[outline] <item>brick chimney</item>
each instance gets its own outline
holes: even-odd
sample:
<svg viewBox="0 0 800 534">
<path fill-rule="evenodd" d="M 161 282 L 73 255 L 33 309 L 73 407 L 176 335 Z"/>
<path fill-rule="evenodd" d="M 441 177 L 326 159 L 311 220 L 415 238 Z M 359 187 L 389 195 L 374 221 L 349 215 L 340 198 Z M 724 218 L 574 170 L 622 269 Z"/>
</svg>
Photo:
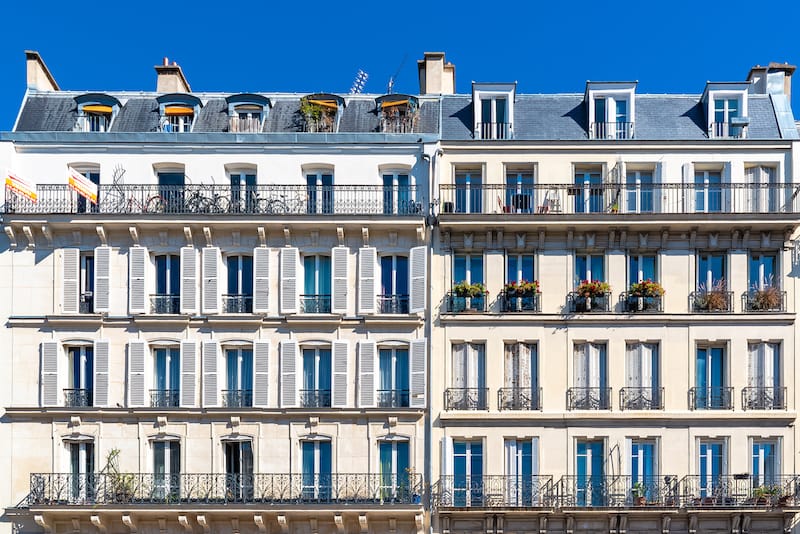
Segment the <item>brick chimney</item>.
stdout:
<svg viewBox="0 0 800 534">
<path fill-rule="evenodd" d="M 445 52 L 425 52 L 423 60 L 418 60 L 418 70 L 420 89 L 420 95 L 431 94 L 453 94 L 455 91 L 455 66 L 451 63 L 445 61 Z"/>
<path fill-rule="evenodd" d="M 160 93 L 190 93 L 191 89 L 186 79 L 180 66 L 175 62 L 170 63 L 168 58 L 164 57 L 162 65 L 154 66 L 157 73 L 157 84 L 156 91 Z"/>
<path fill-rule="evenodd" d="M 40 91 L 59 91 L 60 89 L 57 83 L 47 67 L 39 53 L 36 51 L 26 50 L 27 88 Z"/>
<path fill-rule="evenodd" d="M 746 81 L 752 81 L 750 92 L 756 94 L 785 94 L 791 100 L 791 79 L 796 67 L 787 63 L 782 63 L 771 62 L 765 66 L 757 65 L 751 68 Z"/>
</svg>

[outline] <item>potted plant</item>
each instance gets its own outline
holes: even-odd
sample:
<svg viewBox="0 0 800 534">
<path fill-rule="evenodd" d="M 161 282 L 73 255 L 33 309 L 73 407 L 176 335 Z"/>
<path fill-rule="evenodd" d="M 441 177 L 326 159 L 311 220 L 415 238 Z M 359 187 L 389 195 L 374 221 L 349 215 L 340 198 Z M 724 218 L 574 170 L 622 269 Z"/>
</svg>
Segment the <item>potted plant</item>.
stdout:
<svg viewBox="0 0 800 534">
<path fill-rule="evenodd" d="M 504 287 L 504 291 L 507 296 L 511 297 L 515 296 L 526 297 L 534 296 L 539 290 L 539 285 L 538 281 L 529 281 L 523 280 L 518 282 L 514 281 L 506 283 Z"/>
<path fill-rule="evenodd" d="M 752 310 L 761 311 L 780 310 L 782 306 L 782 294 L 777 286 L 770 284 L 759 288 L 755 286 L 752 289 L 750 295 L 750 307 Z"/>
<path fill-rule="evenodd" d="M 575 292 L 578 296 L 577 307 L 582 310 L 590 312 L 593 308 L 593 300 L 595 308 L 602 308 L 602 304 L 598 303 L 610 290 L 610 286 L 607 282 L 595 280 L 592 281 L 584 280 L 576 287 Z"/>
<path fill-rule="evenodd" d="M 129 473 L 121 473 L 118 463 L 121 450 L 117 448 L 112 448 L 108 453 L 106 457 L 106 464 L 99 472 L 105 475 L 107 494 L 116 502 L 122 503 L 129 502 L 134 498 L 134 475 Z"/>
<path fill-rule="evenodd" d="M 712 312 L 717 311 L 728 311 L 728 296 L 724 279 L 721 279 L 714 282 L 711 286 L 707 287 L 703 284 L 700 284 L 699 289 L 695 296 L 694 302 L 695 308 L 699 310 Z"/>
<path fill-rule="evenodd" d="M 631 284 L 629 291 L 629 310 L 634 308 L 641 311 L 647 308 L 657 307 L 657 303 L 653 299 L 662 297 L 666 291 L 658 282 L 648 279 L 643 281 Z"/>
<path fill-rule="evenodd" d="M 753 499 L 755 504 L 760 505 L 766 505 L 771 503 L 780 493 L 780 487 L 769 485 L 761 485 L 753 489 Z"/>
<path fill-rule="evenodd" d="M 646 503 L 646 488 L 642 482 L 635 482 L 631 488 L 631 492 L 634 500 L 634 505 L 639 506 L 644 506 Z"/>
<path fill-rule="evenodd" d="M 306 121 L 308 131 L 313 132 L 322 132 L 331 131 L 335 114 L 333 110 L 317 103 L 307 97 L 303 97 L 300 102 L 300 113 Z"/>
<path fill-rule="evenodd" d="M 482 300 L 487 292 L 484 285 L 480 282 L 474 283 L 470 283 L 462 281 L 453 286 L 452 292 L 456 300 L 453 306 L 453 311 L 460 311 L 476 309 L 482 304 Z"/>
</svg>

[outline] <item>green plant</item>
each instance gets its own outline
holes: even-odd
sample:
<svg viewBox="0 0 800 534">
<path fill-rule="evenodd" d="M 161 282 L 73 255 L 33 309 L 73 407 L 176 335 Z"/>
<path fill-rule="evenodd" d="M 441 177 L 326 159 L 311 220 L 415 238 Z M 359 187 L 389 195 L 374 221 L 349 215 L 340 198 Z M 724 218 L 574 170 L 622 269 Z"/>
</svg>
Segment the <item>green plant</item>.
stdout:
<svg viewBox="0 0 800 534">
<path fill-rule="evenodd" d="M 630 296 L 637 297 L 659 297 L 664 295 L 665 291 L 663 287 L 659 283 L 649 279 L 640 282 L 631 284 L 629 291 Z"/>
<path fill-rule="evenodd" d="M 307 97 L 303 97 L 300 102 L 300 111 L 309 126 L 315 131 L 319 128 L 325 129 L 333 124 L 336 111 L 313 101 Z"/>
<path fill-rule="evenodd" d="M 590 297 L 597 296 L 610 292 L 610 286 L 607 282 L 595 280 L 593 281 L 584 280 L 576 287 L 575 292 L 582 296 L 586 296 Z"/>
<path fill-rule="evenodd" d="M 518 282 L 514 281 L 506 283 L 504 287 L 504 291 L 508 296 L 521 295 L 533 295 L 539 291 L 539 281 L 529 281 L 523 280 Z"/>
<path fill-rule="evenodd" d="M 646 492 L 646 488 L 642 482 L 637 482 L 632 485 L 631 490 L 632 495 L 637 498 L 641 498 L 645 497 Z"/>
<path fill-rule="evenodd" d="M 134 475 L 129 473 L 122 473 L 119 468 L 118 462 L 119 462 L 120 449 L 116 448 L 112 448 L 108 453 L 106 457 L 106 464 L 99 472 L 105 474 L 109 492 L 117 502 L 126 502 L 132 499 L 134 491 Z"/>
<path fill-rule="evenodd" d="M 462 281 L 453 286 L 453 293 L 459 297 L 478 297 L 483 296 L 486 292 L 485 286 L 481 283 L 473 283 L 471 284 L 465 281 Z"/>
</svg>

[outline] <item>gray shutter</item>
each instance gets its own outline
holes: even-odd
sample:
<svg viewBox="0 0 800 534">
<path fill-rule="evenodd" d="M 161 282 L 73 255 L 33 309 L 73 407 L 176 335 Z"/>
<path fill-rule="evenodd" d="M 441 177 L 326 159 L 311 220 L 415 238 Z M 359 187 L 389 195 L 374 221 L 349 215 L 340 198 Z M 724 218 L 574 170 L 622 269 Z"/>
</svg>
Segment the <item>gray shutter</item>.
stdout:
<svg viewBox="0 0 800 534">
<path fill-rule="evenodd" d="M 202 343 L 203 377 L 203 407 L 216 407 L 220 405 L 219 400 L 218 371 L 220 347 L 218 341 L 205 341 Z"/>
<path fill-rule="evenodd" d="M 377 386 L 376 383 L 377 353 L 375 340 L 360 340 L 358 346 L 359 384 L 359 407 L 363 408 L 376 407 Z"/>
<path fill-rule="evenodd" d="M 349 282 L 348 278 L 349 250 L 347 247 L 334 247 L 331 252 L 331 270 L 332 282 L 331 286 L 332 290 L 331 309 L 332 313 L 346 314 L 348 310 L 348 292 Z"/>
<path fill-rule="evenodd" d="M 197 342 L 193 340 L 183 340 L 180 347 L 181 353 L 181 366 L 180 403 L 182 407 L 192 407 L 196 406 L 196 373 L 197 351 Z"/>
<path fill-rule="evenodd" d="M 135 246 L 129 249 L 129 289 L 128 294 L 130 314 L 138 314 L 147 312 L 147 302 L 145 285 L 146 267 L 148 259 L 148 250 L 144 247 Z"/>
<path fill-rule="evenodd" d="M 60 347 L 58 342 L 54 341 L 43 341 L 41 344 L 41 370 L 40 377 L 41 385 L 40 402 L 41 406 L 59 406 L 59 377 L 58 368 Z"/>
<path fill-rule="evenodd" d="M 253 362 L 254 366 L 253 381 L 253 406 L 265 408 L 269 406 L 269 362 L 270 342 L 266 340 L 255 340 L 253 346 Z"/>
<path fill-rule="evenodd" d="M 280 261 L 281 265 L 280 280 L 281 293 L 280 298 L 280 312 L 284 314 L 291 313 L 297 313 L 298 309 L 298 290 L 297 292 L 298 276 L 299 252 L 297 248 L 291 247 L 286 247 L 280 250 Z"/>
<path fill-rule="evenodd" d="M 110 312 L 110 292 L 111 248 L 107 246 L 102 246 L 94 249 L 94 291 L 93 300 L 95 313 Z"/>
<path fill-rule="evenodd" d="M 349 345 L 346 340 L 337 340 L 332 343 L 332 407 L 346 407 L 348 403 L 348 378 L 347 374 Z"/>
<path fill-rule="evenodd" d="M 206 314 L 216 314 L 220 313 L 219 269 L 220 259 L 220 249 L 217 247 L 204 247 L 202 250 L 202 284 L 203 288 L 202 301 L 202 311 Z"/>
<path fill-rule="evenodd" d="M 127 403 L 128 407 L 142 407 L 146 406 L 145 381 L 145 372 L 147 352 L 147 346 L 146 341 L 135 339 L 128 342 L 128 394 Z"/>
<path fill-rule="evenodd" d="M 285 340 L 280 343 L 280 404 L 282 408 L 298 406 L 297 372 L 298 354 L 298 345 L 296 341 L 292 340 Z"/>
<path fill-rule="evenodd" d="M 682 199 L 682 206 L 678 207 L 680 213 L 690 213 L 694 212 L 696 207 L 695 204 L 696 187 L 694 181 L 694 172 L 692 163 L 684 163 L 682 167 L 682 180 L 683 184 Z"/>
<path fill-rule="evenodd" d="M 79 249 L 75 248 L 66 248 L 62 250 L 62 280 L 63 284 L 62 293 L 62 313 L 78 313 L 79 309 L 80 268 L 80 256 Z"/>
<path fill-rule="evenodd" d="M 409 367 L 410 365 L 410 406 L 424 408 L 426 405 L 426 368 L 427 338 L 423 338 L 410 341 Z"/>
<path fill-rule="evenodd" d="M 180 283 L 180 312 L 183 314 L 196 314 L 198 310 L 198 299 L 197 280 L 198 272 L 197 251 L 192 247 L 182 247 L 180 251 L 181 272 Z"/>
<path fill-rule="evenodd" d="M 94 379 L 93 406 L 102 407 L 108 406 L 109 402 L 109 374 L 110 344 L 108 340 L 94 340 L 93 354 L 94 366 Z"/>
<path fill-rule="evenodd" d="M 270 249 L 265 247 L 259 247 L 254 249 L 253 254 L 253 312 L 265 314 L 269 312 L 270 271 Z"/>
<path fill-rule="evenodd" d="M 364 247 L 359 249 L 358 256 L 358 314 L 371 314 L 376 313 L 376 294 L 377 296 L 376 283 L 377 249 L 373 247 Z"/>
<path fill-rule="evenodd" d="M 409 313 L 415 313 L 425 312 L 426 304 L 426 280 L 427 274 L 426 251 L 426 247 L 421 246 L 411 248 L 409 258 L 409 289 L 410 293 L 409 300 Z"/>
</svg>

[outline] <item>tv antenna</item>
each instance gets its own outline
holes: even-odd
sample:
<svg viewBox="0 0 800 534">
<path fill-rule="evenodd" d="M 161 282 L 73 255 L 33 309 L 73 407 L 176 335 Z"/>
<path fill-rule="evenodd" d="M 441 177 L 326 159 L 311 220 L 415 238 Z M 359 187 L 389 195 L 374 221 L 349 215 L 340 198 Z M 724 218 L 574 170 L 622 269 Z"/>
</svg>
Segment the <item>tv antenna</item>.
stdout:
<svg viewBox="0 0 800 534">
<path fill-rule="evenodd" d="M 350 94 L 358 94 L 362 93 L 368 78 L 368 73 L 367 73 L 361 69 L 359 69 L 354 80 L 352 85 L 350 89 Z"/>
<path fill-rule="evenodd" d="M 407 52 L 403 58 L 394 75 L 390 77 L 387 87 L 387 94 L 392 94 L 394 85 L 397 78 L 408 56 Z"/>
</svg>

